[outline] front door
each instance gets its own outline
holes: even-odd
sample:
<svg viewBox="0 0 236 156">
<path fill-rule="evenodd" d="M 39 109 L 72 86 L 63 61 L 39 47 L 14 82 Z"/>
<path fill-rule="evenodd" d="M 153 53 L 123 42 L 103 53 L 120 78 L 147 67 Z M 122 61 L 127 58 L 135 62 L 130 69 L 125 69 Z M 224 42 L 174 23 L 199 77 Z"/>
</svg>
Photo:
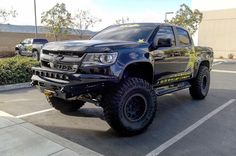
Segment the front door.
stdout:
<svg viewBox="0 0 236 156">
<path fill-rule="evenodd" d="M 25 49 L 27 53 L 31 53 L 32 49 L 32 45 L 33 39 L 28 39 L 26 44 L 25 45 Z"/>
<path fill-rule="evenodd" d="M 31 39 L 25 39 L 25 40 L 21 42 L 21 46 L 22 44 L 21 49 L 21 54 L 25 55 L 29 55 L 30 53 L 28 52 L 31 52 L 32 46 L 31 41 L 33 40 Z"/>
<path fill-rule="evenodd" d="M 162 85 L 180 80 L 177 78 L 185 72 L 189 57 L 187 53 L 189 52 L 184 50 L 178 46 L 178 38 L 174 34 L 175 28 L 174 30 L 172 26 L 160 26 L 158 33 L 157 31 L 155 42 L 156 40 L 157 42 L 158 38 L 166 39 L 171 39 L 172 41 L 172 46 L 170 47 L 160 47 L 153 51 L 152 52 L 155 63 L 154 65 L 155 67 L 155 78 L 157 85 Z"/>
</svg>

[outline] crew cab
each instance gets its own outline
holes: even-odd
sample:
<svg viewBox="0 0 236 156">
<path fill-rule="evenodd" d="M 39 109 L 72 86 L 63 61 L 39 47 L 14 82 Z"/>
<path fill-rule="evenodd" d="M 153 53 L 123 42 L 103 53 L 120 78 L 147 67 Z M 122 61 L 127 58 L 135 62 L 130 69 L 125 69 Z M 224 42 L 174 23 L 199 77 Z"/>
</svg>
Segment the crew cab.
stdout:
<svg viewBox="0 0 236 156">
<path fill-rule="evenodd" d="M 111 26 L 103 30 L 94 36 L 89 40 L 67 41 L 54 42 L 46 44 L 43 48 L 40 57 L 41 67 L 33 67 L 32 85 L 36 86 L 45 94 L 48 101 L 52 106 L 64 113 L 72 111 L 76 111 L 80 108 L 87 102 L 93 103 L 103 108 L 105 117 L 110 126 L 120 134 L 128 136 L 138 134 L 146 130 L 153 120 L 156 112 L 158 97 L 165 94 L 188 88 L 193 99 L 204 99 L 208 94 L 210 83 L 210 72 L 212 67 L 213 57 L 213 52 L 211 48 L 205 47 L 195 47 L 192 39 L 187 30 L 181 27 L 164 23 L 131 23 Z"/>
</svg>

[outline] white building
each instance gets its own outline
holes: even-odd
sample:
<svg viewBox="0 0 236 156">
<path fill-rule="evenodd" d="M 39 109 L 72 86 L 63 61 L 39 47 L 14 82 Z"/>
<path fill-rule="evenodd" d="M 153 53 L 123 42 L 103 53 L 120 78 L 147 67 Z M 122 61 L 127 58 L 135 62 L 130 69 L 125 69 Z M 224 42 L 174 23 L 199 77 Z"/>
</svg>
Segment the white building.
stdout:
<svg viewBox="0 0 236 156">
<path fill-rule="evenodd" d="M 192 0 L 192 9 L 196 9 L 200 10 L 203 14 L 203 19 L 199 27 L 199 29 L 193 37 L 196 45 L 204 46 L 208 46 L 213 48 L 215 53 L 215 57 L 219 57 L 222 56 L 226 58 L 229 56 L 227 55 L 232 53 L 236 58 L 236 0 Z"/>
</svg>

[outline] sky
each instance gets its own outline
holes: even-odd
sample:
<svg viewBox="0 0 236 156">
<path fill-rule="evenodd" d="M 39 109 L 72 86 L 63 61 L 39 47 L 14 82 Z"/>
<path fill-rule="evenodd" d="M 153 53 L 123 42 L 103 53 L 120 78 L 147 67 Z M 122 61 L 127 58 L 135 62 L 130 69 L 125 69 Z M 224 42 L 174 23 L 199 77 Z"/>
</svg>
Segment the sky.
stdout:
<svg viewBox="0 0 236 156">
<path fill-rule="evenodd" d="M 179 8 L 180 5 L 184 3 L 191 6 L 191 0 L 36 0 L 37 6 L 37 17 L 38 25 L 42 25 L 40 21 L 41 13 L 48 10 L 53 7 L 57 3 L 65 3 L 68 11 L 69 11 L 73 14 L 79 9 L 85 10 L 89 10 L 92 15 L 101 19 L 102 19 L 102 22 L 89 29 L 94 31 L 98 31 L 110 25 L 115 24 L 115 21 L 123 17 L 129 17 L 131 22 L 163 22 L 165 16 L 165 12 L 176 12 Z M 18 15 L 15 19 L 10 19 L 7 23 L 19 25 L 34 25 L 34 0 L 1 0 L 0 5 L 0 9 L 10 9 L 12 8 L 17 10 Z M 169 15 L 168 18 L 170 18 L 174 15 Z"/>
</svg>

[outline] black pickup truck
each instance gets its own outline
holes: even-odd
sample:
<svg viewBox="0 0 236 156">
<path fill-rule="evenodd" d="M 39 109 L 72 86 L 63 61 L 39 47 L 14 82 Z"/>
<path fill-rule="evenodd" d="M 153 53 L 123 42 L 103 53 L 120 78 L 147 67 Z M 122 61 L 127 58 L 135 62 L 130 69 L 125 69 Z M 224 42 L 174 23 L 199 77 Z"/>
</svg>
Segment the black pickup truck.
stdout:
<svg viewBox="0 0 236 156">
<path fill-rule="evenodd" d="M 183 89 L 189 88 L 190 94 L 194 99 L 204 99 L 208 93 L 210 82 L 210 71 L 212 67 L 213 57 L 213 52 L 211 48 L 203 47 L 194 47 L 192 39 L 187 31 L 182 27 L 167 24 L 155 23 L 135 23 L 131 24 L 127 24 L 111 26 L 101 31 L 89 40 L 56 42 L 49 43 L 44 46 L 40 58 L 41 68 L 33 68 L 32 85 L 36 86 L 45 94 L 48 101 L 51 105 L 62 112 L 76 111 L 87 102 L 93 103 L 103 108 L 105 119 L 113 129 L 123 135 L 135 135 L 144 131 L 151 123 L 156 113 L 158 96 Z"/>
</svg>

